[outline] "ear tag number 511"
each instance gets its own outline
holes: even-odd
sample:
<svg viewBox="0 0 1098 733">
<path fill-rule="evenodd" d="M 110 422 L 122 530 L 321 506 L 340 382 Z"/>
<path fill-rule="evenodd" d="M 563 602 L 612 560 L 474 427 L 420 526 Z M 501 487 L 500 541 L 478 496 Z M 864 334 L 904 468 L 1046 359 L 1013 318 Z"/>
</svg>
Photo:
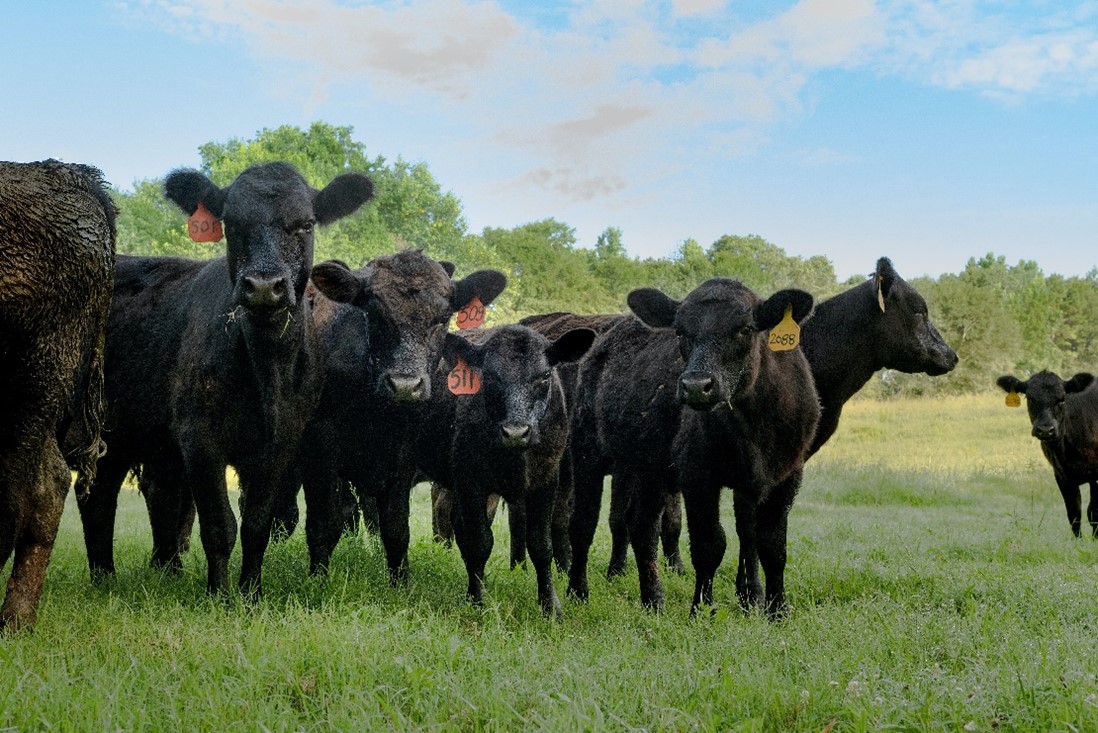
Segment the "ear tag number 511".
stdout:
<svg viewBox="0 0 1098 733">
<path fill-rule="evenodd" d="M 450 392 L 456 395 L 473 395 L 479 393 L 481 382 L 481 376 L 479 371 L 469 366 L 464 360 L 459 358 L 453 369 L 448 373 L 447 382 Z"/>
<path fill-rule="evenodd" d="M 781 321 L 769 331 L 768 345 L 771 350 L 777 352 L 793 350 L 799 345 L 800 327 L 792 318 L 792 306 L 788 305 Z"/>
</svg>

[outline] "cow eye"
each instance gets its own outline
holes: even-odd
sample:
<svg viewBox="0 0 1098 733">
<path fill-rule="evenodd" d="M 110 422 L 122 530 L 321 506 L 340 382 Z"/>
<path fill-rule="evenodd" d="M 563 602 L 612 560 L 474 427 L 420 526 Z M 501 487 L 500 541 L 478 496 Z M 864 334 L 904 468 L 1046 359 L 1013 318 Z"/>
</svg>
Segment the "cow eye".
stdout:
<svg viewBox="0 0 1098 733">
<path fill-rule="evenodd" d="M 289 230 L 296 235 L 305 235 L 311 233 L 314 226 L 314 222 L 310 220 L 298 222 L 289 227 Z"/>
<path fill-rule="evenodd" d="M 754 327 L 750 325 L 745 325 L 739 329 L 739 333 L 741 336 L 745 336 L 749 337 L 754 335 L 755 331 Z"/>
</svg>

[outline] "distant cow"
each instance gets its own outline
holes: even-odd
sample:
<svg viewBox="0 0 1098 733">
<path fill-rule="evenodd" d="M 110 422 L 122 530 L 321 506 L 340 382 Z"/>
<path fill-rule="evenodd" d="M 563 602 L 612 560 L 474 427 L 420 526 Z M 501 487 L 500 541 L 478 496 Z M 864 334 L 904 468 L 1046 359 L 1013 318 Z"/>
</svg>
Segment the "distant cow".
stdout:
<svg viewBox="0 0 1098 733">
<path fill-rule="evenodd" d="M 47 565 L 51 554 L 71 477 L 59 444 L 70 427 L 79 435 L 68 456 L 84 477 L 77 492 L 85 492 L 102 448 L 100 433 L 103 403 L 103 334 L 112 290 L 117 212 L 98 169 L 46 160 L 38 164 L 0 163 L 0 361 L 5 374 L 0 403 L 0 568 L 14 552 L 14 562 L 0 616 L 0 630 L 26 628 L 34 624 Z"/>
<path fill-rule="evenodd" d="M 1078 538 L 1081 528 L 1081 505 L 1080 484 L 1090 483 L 1090 498 L 1087 513 L 1093 536 L 1098 537 L 1098 387 L 1092 374 L 1079 372 L 1066 382 L 1050 371 L 1042 371 L 1023 381 L 1011 375 L 1000 376 L 996 382 L 1004 391 L 1025 395 L 1033 436 L 1041 441 L 1041 449 L 1053 469 L 1056 482 L 1062 495 L 1073 534 Z"/>
<path fill-rule="evenodd" d="M 193 497 L 208 567 L 208 591 L 228 591 L 228 560 L 238 531 L 225 486 L 226 466 L 235 467 L 241 488 L 242 593 L 254 599 L 261 591 L 262 560 L 269 540 L 273 499 L 295 481 L 291 470 L 302 434 L 321 393 L 324 357 L 305 293 L 313 265 L 314 228 L 350 215 L 373 195 L 371 179 L 358 173 L 341 174 L 322 190 L 312 189 L 295 169 L 283 162 L 252 165 L 222 189 L 197 170 L 176 170 L 166 177 L 165 193 L 188 215 L 201 205 L 224 223 L 227 256 L 205 262 L 165 257 L 120 258 L 108 329 L 106 369 L 111 450 L 89 495 L 80 505 L 92 577 L 114 572 L 112 540 L 118 489 L 127 471 L 140 465 L 154 534 L 154 564 L 179 567 L 179 526 Z M 344 293 L 333 288 L 331 297 L 338 300 Z"/>
<path fill-rule="evenodd" d="M 896 272 L 889 258 L 881 257 L 870 279 L 818 304 L 801 331 L 802 348 L 810 366 L 822 409 L 820 421 L 809 455 L 814 455 L 835 432 L 845 403 L 881 369 L 938 376 L 950 372 L 959 359 L 930 321 L 925 299 Z M 610 577 L 624 573 L 627 555 L 628 532 L 625 521 L 628 488 L 616 478 L 612 486 L 610 519 L 613 547 L 608 573 Z M 681 530 L 681 513 L 678 496 L 669 497 L 661 532 L 664 550 L 671 567 L 681 566 L 678 550 L 678 536 Z"/>
<path fill-rule="evenodd" d="M 493 546 L 493 536 L 486 507 L 490 495 L 498 494 L 512 507 L 523 506 L 525 538 L 537 576 L 538 599 L 544 615 L 560 618 L 561 607 L 553 585 L 551 527 L 561 459 L 567 443 L 568 423 L 564 391 L 555 367 L 581 358 L 596 336 L 590 329 L 568 330 L 552 342 L 525 326 L 509 325 L 461 336 L 448 334 L 444 358 L 448 368 L 436 371 L 429 413 L 424 421 L 418 443 L 417 464 L 429 478 L 451 488 L 454 504 L 452 516 L 455 535 L 468 572 L 468 594 L 473 603 L 482 603 L 485 564 Z M 479 392 L 456 396 L 447 389 L 448 371 L 460 362 L 479 373 Z"/>
<path fill-rule="evenodd" d="M 812 296 L 800 290 L 784 290 L 763 301 L 738 281 L 716 277 L 698 286 L 681 303 L 650 287 L 631 292 L 627 302 L 639 319 L 625 319 L 600 336 L 580 366 L 578 400 L 572 417 L 576 507 L 571 528 L 573 557 L 568 591 L 582 599 L 588 596 L 586 564 L 596 525 L 604 475 L 624 476 L 636 488 L 629 512 L 629 533 L 638 562 L 642 603 L 656 610 L 664 605 L 656 552 L 659 523 L 667 493 L 684 488 L 696 585 L 692 608 L 712 603 L 713 577 L 726 549 L 725 536 L 719 520 L 720 488 L 732 487 L 740 546 L 739 595 L 745 606 L 764 602 L 756 565 L 760 559 L 766 575 L 765 608 L 779 614 L 785 607 L 784 580 L 787 516 L 801 480 L 803 462 L 811 446 L 820 410 L 807 361 L 799 350 L 775 352 L 767 348 L 767 332 L 778 325 L 787 309 L 798 323 L 812 311 Z"/>
<path fill-rule="evenodd" d="M 453 264 L 434 261 L 418 251 L 407 250 L 374 259 L 358 270 L 343 269 L 338 290 L 342 298 L 356 307 L 336 306 L 320 316 L 328 322 L 322 329 L 331 354 L 321 403 L 309 425 L 301 455 L 301 474 L 306 496 L 306 530 L 310 553 L 310 570 L 314 573 L 325 570 L 346 521 L 340 509 L 346 481 L 353 485 L 366 513 L 376 503 L 380 533 L 386 552 L 390 582 L 402 582 L 408 573 L 409 499 L 415 471 L 415 441 L 426 405 L 433 392 L 431 375 L 440 358 L 449 320 L 475 297 L 487 306 L 505 289 L 506 277 L 496 270 L 479 270 L 460 280 L 452 280 Z"/>
</svg>

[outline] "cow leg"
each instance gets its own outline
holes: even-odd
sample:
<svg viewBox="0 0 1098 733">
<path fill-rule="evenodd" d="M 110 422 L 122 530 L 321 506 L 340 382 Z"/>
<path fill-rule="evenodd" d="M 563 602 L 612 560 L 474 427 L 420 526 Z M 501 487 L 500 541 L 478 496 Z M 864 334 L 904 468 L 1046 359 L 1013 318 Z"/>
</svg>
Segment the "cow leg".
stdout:
<svg viewBox="0 0 1098 733">
<path fill-rule="evenodd" d="M 1056 479 L 1058 487 L 1062 495 L 1065 505 L 1069 522 L 1074 536 L 1079 537 L 1081 528 L 1081 493 L 1078 485 L 1072 483 L 1067 479 L 1057 475 Z"/>
<path fill-rule="evenodd" d="M 660 612 L 664 606 L 664 593 L 659 573 L 658 542 L 659 526 L 664 504 L 664 487 L 674 479 L 664 476 L 643 479 L 633 476 L 630 482 L 634 487 L 627 511 L 628 533 L 637 566 L 642 604 L 651 611 Z"/>
<path fill-rule="evenodd" d="M 361 514 L 356 488 L 348 481 L 340 478 L 337 496 L 338 514 L 340 521 L 341 533 L 350 536 L 358 535 Z M 376 503 L 375 510 L 371 518 L 374 522 L 373 526 L 369 528 L 373 533 L 377 534 L 376 513 Z"/>
<path fill-rule="evenodd" d="M 1098 539 L 1098 481 L 1089 481 L 1090 495 L 1087 512 L 1088 520 L 1092 528 L 1092 536 Z"/>
<path fill-rule="evenodd" d="M 431 482 L 432 515 L 432 529 L 434 540 L 448 547 L 452 544 L 454 537 L 454 529 L 452 519 L 452 514 L 454 510 L 454 501 L 453 492 L 448 488 L 437 482 Z"/>
<path fill-rule="evenodd" d="M 736 584 L 738 597 L 742 608 L 747 611 L 760 605 L 763 597 L 763 588 L 759 573 L 759 562 L 756 535 L 756 501 L 754 495 L 746 492 L 733 491 L 733 503 L 736 529 L 739 545 L 739 552 Z M 692 555 L 696 547 L 693 537 L 693 528 L 689 510 L 689 499 L 687 499 L 687 519 Z M 712 593 L 711 586 L 708 592 Z"/>
<path fill-rule="evenodd" d="M 607 578 L 611 579 L 625 573 L 628 560 L 628 553 L 630 541 L 628 527 L 628 506 L 635 493 L 634 487 L 622 474 L 616 474 L 611 479 L 611 495 L 609 511 L 609 526 L 612 540 L 611 555 L 607 571 Z"/>
<path fill-rule="evenodd" d="M 553 475 L 551 484 L 543 487 L 536 488 L 525 496 L 523 500 L 509 503 L 509 509 L 519 503 L 526 503 L 526 542 L 536 574 L 539 604 L 544 615 L 558 621 L 562 620 L 562 608 L 554 586 L 552 565 L 553 561 L 553 551 L 551 527 L 553 521 L 557 476 Z"/>
<path fill-rule="evenodd" d="M 212 594 L 226 595 L 229 589 L 228 560 L 236 540 L 237 524 L 229 500 L 225 483 L 225 465 L 214 462 L 192 459 L 188 462 L 187 480 L 191 486 L 200 527 L 200 536 L 208 568 L 207 591 Z"/>
<path fill-rule="evenodd" d="M 456 497 L 452 516 L 455 539 L 466 567 L 468 578 L 467 598 L 475 605 L 482 605 L 486 562 L 491 552 L 494 540 L 485 510 L 486 496 L 470 486 Z"/>
<path fill-rule="evenodd" d="M 554 556 L 557 567 L 563 572 L 567 573 L 570 568 L 572 559 L 571 544 L 569 537 L 569 525 L 573 511 L 574 497 L 574 486 L 570 456 L 570 451 L 566 450 L 562 458 L 559 468 L 559 485 L 556 496 L 551 532 Z"/>
<path fill-rule="evenodd" d="M 279 496 L 296 493 L 300 477 L 296 470 L 287 469 L 273 473 L 265 470 L 254 476 L 250 470 L 240 470 L 241 492 L 245 500 L 241 509 L 241 535 L 242 559 L 239 586 L 244 599 L 253 603 L 262 596 L 262 567 L 265 553 L 272 536 L 273 511 Z"/>
<path fill-rule="evenodd" d="M 86 494 L 77 497 L 91 579 L 94 583 L 115 573 L 113 544 L 118 495 L 129 467 L 124 461 L 112 460 L 109 452 L 97 464 L 96 477 Z"/>
<path fill-rule="evenodd" d="M 386 554 L 390 585 L 394 586 L 401 585 L 408 579 L 408 550 L 410 538 L 409 526 L 411 478 L 406 476 L 403 481 L 396 479 L 386 479 L 384 489 L 375 497 L 380 521 L 380 533 Z"/>
<path fill-rule="evenodd" d="M 664 555 L 669 569 L 680 575 L 685 572 L 680 550 L 679 543 L 682 527 L 682 495 L 678 492 L 666 494 L 660 534 Z"/>
<path fill-rule="evenodd" d="M 323 575 L 327 573 L 331 557 L 342 533 L 343 527 L 342 518 L 336 514 L 338 498 L 342 489 L 342 483 L 334 471 L 314 470 L 303 471 L 306 508 L 306 539 L 309 555 L 309 575 Z"/>
<path fill-rule="evenodd" d="M 300 521 L 300 510 L 297 501 L 299 484 L 295 481 L 292 487 L 288 487 L 286 491 L 281 491 L 275 496 L 272 511 L 272 539 L 277 542 L 287 539 L 292 535 Z"/>
<path fill-rule="evenodd" d="M 0 631 L 29 628 L 34 625 L 47 566 L 53 548 L 71 476 L 54 437 L 48 437 L 42 452 L 33 449 L 22 455 L 13 456 L 0 470 L 0 495 L 9 496 L 19 492 L 30 499 L 19 521 L 9 550 L 7 541 L 1 549 L 5 563 L 8 555 L 14 550 L 14 560 L 3 604 L 0 608 Z M 32 485 L 14 486 L 29 479 Z M 40 461 L 35 460 L 36 455 L 42 455 Z M 12 470 L 21 466 L 27 470 Z"/>
<path fill-rule="evenodd" d="M 570 568 L 568 593 L 581 601 L 586 601 L 589 597 L 589 589 L 587 577 L 587 567 L 589 551 L 596 532 L 603 490 L 603 473 L 597 465 L 577 459 L 574 465 L 574 495 L 575 503 L 569 533 L 572 550 L 572 563 Z"/>
<path fill-rule="evenodd" d="M 525 564 L 527 552 L 527 510 L 524 499 L 520 497 L 508 503 L 507 507 L 508 515 L 508 522 L 510 533 L 510 568 L 512 569 Z M 490 514 L 486 514 L 490 523 L 491 519 Z"/>
<path fill-rule="evenodd" d="M 182 475 L 181 466 L 174 464 L 166 466 L 145 465 L 140 482 L 148 513 L 153 536 L 152 567 L 164 568 L 177 573 L 182 568 L 181 553 L 181 538 L 185 527 L 189 535 L 188 517 L 193 511 L 193 499 L 184 482 L 180 480 Z"/>
<path fill-rule="evenodd" d="M 720 521 L 719 511 L 721 487 L 707 482 L 690 483 L 682 493 L 684 500 L 692 562 L 695 573 L 695 589 L 691 607 L 691 615 L 695 616 L 701 606 L 714 606 L 713 587 L 715 574 L 725 554 L 727 543 L 726 535 Z"/>
<path fill-rule="evenodd" d="M 801 472 L 799 471 L 772 489 L 766 500 L 759 505 L 757 512 L 757 532 L 758 554 L 765 577 L 765 610 L 770 618 L 779 618 L 789 610 L 784 588 L 784 573 L 787 556 L 787 533 L 788 515 L 801 481 Z"/>
</svg>

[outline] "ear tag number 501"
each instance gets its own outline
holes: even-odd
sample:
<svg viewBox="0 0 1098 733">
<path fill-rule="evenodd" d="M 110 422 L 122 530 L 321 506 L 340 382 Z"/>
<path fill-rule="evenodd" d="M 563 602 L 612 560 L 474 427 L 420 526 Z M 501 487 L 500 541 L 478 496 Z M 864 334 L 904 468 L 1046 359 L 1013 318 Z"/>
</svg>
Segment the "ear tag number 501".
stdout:
<svg viewBox="0 0 1098 733">
<path fill-rule="evenodd" d="M 768 338 L 768 345 L 771 350 L 777 352 L 793 350 L 799 345 L 800 327 L 792 318 L 792 305 L 788 305 L 781 321 L 771 329 Z"/>
<path fill-rule="evenodd" d="M 221 221 L 206 208 L 203 203 L 199 202 L 195 212 L 189 217 L 187 225 L 188 233 L 191 239 L 196 242 L 219 242 L 222 238 L 223 234 Z"/>
<path fill-rule="evenodd" d="M 481 384 L 481 376 L 479 371 L 469 366 L 464 360 L 459 358 L 453 369 L 448 373 L 447 382 L 450 392 L 456 395 L 473 395 L 479 392 Z"/>
</svg>

